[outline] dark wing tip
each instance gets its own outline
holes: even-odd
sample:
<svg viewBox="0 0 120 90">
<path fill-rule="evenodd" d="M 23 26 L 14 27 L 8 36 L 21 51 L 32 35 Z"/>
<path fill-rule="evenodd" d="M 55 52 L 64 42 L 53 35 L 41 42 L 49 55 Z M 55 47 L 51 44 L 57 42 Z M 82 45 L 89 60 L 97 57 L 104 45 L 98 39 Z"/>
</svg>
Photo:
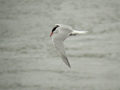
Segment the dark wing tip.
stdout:
<svg viewBox="0 0 120 90">
<path fill-rule="evenodd" d="M 62 55 L 62 58 L 65 64 L 70 68 L 71 68 L 71 66 L 66 56 Z"/>
<path fill-rule="evenodd" d="M 70 69 L 71 67 L 71 66 L 67 58 L 67 64 L 66 64 Z"/>
<path fill-rule="evenodd" d="M 69 65 L 68 66 L 71 70 L 71 65 Z"/>
</svg>

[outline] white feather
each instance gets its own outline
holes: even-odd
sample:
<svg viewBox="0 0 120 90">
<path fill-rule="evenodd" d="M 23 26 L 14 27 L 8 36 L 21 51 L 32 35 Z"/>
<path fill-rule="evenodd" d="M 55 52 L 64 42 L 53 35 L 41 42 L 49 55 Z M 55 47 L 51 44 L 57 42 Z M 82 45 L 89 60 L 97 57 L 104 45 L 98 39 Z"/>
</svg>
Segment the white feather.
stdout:
<svg viewBox="0 0 120 90">
<path fill-rule="evenodd" d="M 82 31 L 72 30 L 74 31 L 70 34 L 84 34 L 88 32 L 89 31 Z"/>
</svg>

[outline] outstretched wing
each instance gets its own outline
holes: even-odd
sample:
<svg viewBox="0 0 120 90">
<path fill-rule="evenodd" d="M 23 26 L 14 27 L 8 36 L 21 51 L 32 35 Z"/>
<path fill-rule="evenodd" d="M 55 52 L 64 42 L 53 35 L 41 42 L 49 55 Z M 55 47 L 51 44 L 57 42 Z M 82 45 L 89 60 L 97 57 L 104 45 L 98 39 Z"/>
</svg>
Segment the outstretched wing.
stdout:
<svg viewBox="0 0 120 90">
<path fill-rule="evenodd" d="M 65 64 L 69 67 L 71 67 L 69 62 L 66 56 L 64 48 L 63 41 L 61 41 L 54 39 L 53 42 L 58 53 L 62 59 Z"/>
<path fill-rule="evenodd" d="M 80 34 L 84 34 L 88 32 L 89 31 L 81 31 L 73 30 L 70 34 L 70 36 L 79 35 Z"/>
</svg>

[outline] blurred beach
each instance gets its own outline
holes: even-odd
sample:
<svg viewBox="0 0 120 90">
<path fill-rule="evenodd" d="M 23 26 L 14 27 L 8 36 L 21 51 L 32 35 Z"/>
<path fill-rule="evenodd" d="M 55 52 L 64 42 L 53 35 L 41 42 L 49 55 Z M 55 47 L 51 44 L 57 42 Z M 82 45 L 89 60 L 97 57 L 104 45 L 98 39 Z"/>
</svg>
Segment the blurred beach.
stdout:
<svg viewBox="0 0 120 90">
<path fill-rule="evenodd" d="M 120 29 L 120 0 L 0 0 L 0 90 L 120 90 Z M 60 23 L 64 24 L 69 25 L 75 29 L 80 30 L 85 30 L 89 32 L 87 34 L 73 37 L 69 37 L 64 43 L 67 56 L 71 64 L 71 69 L 68 68 L 57 54 L 55 49 L 52 43 L 52 41 L 49 35 L 52 29 L 56 23 Z"/>
</svg>

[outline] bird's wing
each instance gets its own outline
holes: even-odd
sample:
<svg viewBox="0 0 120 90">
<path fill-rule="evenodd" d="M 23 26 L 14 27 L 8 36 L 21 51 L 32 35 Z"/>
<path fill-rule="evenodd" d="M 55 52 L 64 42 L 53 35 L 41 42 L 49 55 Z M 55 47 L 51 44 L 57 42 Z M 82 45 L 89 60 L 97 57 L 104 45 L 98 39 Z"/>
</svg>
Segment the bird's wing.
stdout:
<svg viewBox="0 0 120 90">
<path fill-rule="evenodd" d="M 54 39 L 53 42 L 58 53 L 61 57 L 64 63 L 69 67 L 71 67 L 69 62 L 67 58 L 65 53 L 63 41 L 61 41 Z"/>
<path fill-rule="evenodd" d="M 89 31 L 81 31 L 73 30 L 70 34 L 70 36 L 74 35 L 83 34 L 87 33 Z"/>
</svg>

